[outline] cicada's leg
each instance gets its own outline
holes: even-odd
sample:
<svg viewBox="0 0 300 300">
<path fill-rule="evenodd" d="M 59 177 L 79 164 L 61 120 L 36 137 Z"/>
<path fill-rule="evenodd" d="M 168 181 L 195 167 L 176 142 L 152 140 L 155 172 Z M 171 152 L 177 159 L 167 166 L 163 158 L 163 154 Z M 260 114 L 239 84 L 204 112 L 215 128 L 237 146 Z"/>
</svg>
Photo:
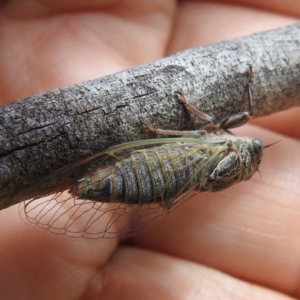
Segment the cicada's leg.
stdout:
<svg viewBox="0 0 300 300">
<path fill-rule="evenodd" d="M 224 130 L 227 131 L 229 129 L 241 126 L 248 122 L 252 117 L 254 109 L 254 105 L 252 97 L 251 86 L 252 79 L 253 73 L 251 65 L 249 65 L 250 70 L 249 71 L 248 82 L 246 87 L 247 91 L 249 105 L 249 109 L 248 111 L 236 113 L 229 116 L 223 119 L 220 123 L 219 128 Z"/>
<path fill-rule="evenodd" d="M 152 125 L 146 124 L 145 124 L 148 128 L 151 131 L 157 134 L 168 135 L 184 136 L 187 137 L 187 136 L 192 137 L 199 137 L 204 136 L 208 133 L 204 130 L 186 131 L 185 131 L 165 130 L 153 127 Z"/>
<path fill-rule="evenodd" d="M 188 110 L 193 114 L 201 118 L 201 119 L 209 121 L 210 123 L 207 127 L 203 127 L 205 128 L 209 131 L 212 131 L 219 128 L 219 123 L 212 117 L 198 110 L 198 109 L 191 105 L 187 103 L 186 97 L 181 92 L 177 91 L 177 93 L 180 97 L 180 99 L 182 103 L 186 108 Z"/>
<path fill-rule="evenodd" d="M 248 98 L 249 104 L 249 111 L 241 112 L 233 114 L 225 118 L 219 123 L 212 117 L 200 111 L 192 105 L 188 104 L 186 98 L 181 92 L 177 92 L 180 97 L 182 103 L 190 112 L 199 117 L 210 122 L 209 126 L 203 127 L 208 131 L 216 131 L 222 129 L 229 133 L 231 132 L 228 129 L 241 126 L 248 122 L 251 118 L 253 113 L 254 107 L 251 90 L 251 84 L 253 73 L 252 68 L 253 67 L 249 66 L 250 69 L 248 78 L 247 89 Z"/>
</svg>

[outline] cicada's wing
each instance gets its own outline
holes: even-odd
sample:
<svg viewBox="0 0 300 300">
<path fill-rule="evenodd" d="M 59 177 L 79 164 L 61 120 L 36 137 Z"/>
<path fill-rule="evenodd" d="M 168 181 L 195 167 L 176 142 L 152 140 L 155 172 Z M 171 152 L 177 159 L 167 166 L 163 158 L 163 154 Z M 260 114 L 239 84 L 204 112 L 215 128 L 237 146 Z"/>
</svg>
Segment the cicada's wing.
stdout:
<svg viewBox="0 0 300 300">
<path fill-rule="evenodd" d="M 90 179 L 86 186 L 79 188 L 84 189 L 93 188 L 93 184 L 106 180 L 115 172 L 114 163 L 123 159 L 134 150 L 148 148 L 150 144 L 149 140 L 125 144 L 110 149 L 101 154 L 67 167 L 49 176 L 37 184 L 38 188 L 47 187 L 47 193 L 41 192 L 36 196 L 24 201 L 20 209 L 22 218 L 39 227 L 55 234 L 78 238 L 88 238 L 92 239 L 103 238 L 127 238 L 144 232 L 152 227 L 167 213 L 183 201 L 183 196 L 200 183 L 196 175 L 206 164 L 210 158 L 209 156 L 198 156 L 186 163 L 186 153 L 181 153 L 172 156 L 172 161 L 168 162 L 175 168 L 166 170 L 160 169 L 166 179 L 165 186 L 160 195 L 155 196 L 161 200 L 156 202 L 149 198 L 140 198 L 139 204 L 122 203 L 118 202 L 112 203 L 99 202 L 80 196 L 80 191 L 72 192 L 73 188 L 85 177 Z M 177 175 L 189 168 L 193 168 L 193 173 L 189 172 L 180 189 L 170 199 L 164 199 L 163 194 L 170 180 L 174 180 Z M 201 147 L 198 139 L 159 139 L 151 144 L 177 143 L 182 143 L 192 151 L 196 151 L 194 146 Z M 146 181 L 148 174 L 140 175 L 134 180 L 128 180 L 126 190 L 131 191 L 138 185 Z M 148 160 L 142 161 L 147 165 L 152 165 L 151 172 L 156 172 L 161 166 L 150 156 Z M 71 185 L 60 186 L 59 190 L 53 182 L 54 178 L 58 184 L 65 176 L 69 176 Z M 132 175 L 129 170 L 123 175 L 128 177 Z M 115 190 L 116 195 L 121 191 Z"/>
<path fill-rule="evenodd" d="M 53 233 L 70 237 L 74 237 L 99 238 L 103 237 L 108 238 L 118 237 L 125 238 L 147 230 L 148 227 L 151 227 L 166 214 L 165 208 L 158 204 L 140 205 L 131 205 L 120 203 L 108 203 L 98 202 L 88 199 L 83 199 L 71 193 L 70 190 L 81 180 L 90 176 L 95 176 L 95 168 L 97 176 L 101 176 L 101 167 L 105 170 L 107 177 L 109 169 L 113 172 L 113 165 L 127 156 L 133 151 L 165 143 L 166 139 L 158 139 L 156 140 L 151 140 L 132 142 L 116 146 L 83 160 L 74 163 L 54 172 L 40 181 L 27 191 L 24 196 L 24 200 L 19 207 L 19 213 L 22 219 L 41 228 Z M 138 225 L 133 229 L 133 223 L 137 224 L 142 223 L 139 227 Z M 167 139 L 175 143 L 177 139 Z"/>
<path fill-rule="evenodd" d="M 131 205 L 120 203 L 105 203 L 84 199 L 80 199 L 65 191 L 61 193 L 56 193 L 40 199 L 24 201 L 22 210 L 26 219 L 30 223 L 36 225 L 40 228 L 55 234 L 75 238 L 87 238 L 91 239 L 108 238 L 127 238 L 146 231 L 155 225 L 167 212 L 160 204 Z"/>
<path fill-rule="evenodd" d="M 115 203 L 109 203 L 101 202 L 84 198 L 72 193 L 70 189 L 64 190 L 43 196 L 37 196 L 31 199 L 23 201 L 20 205 L 20 212 L 21 218 L 34 225 L 49 232 L 59 235 L 75 238 L 87 238 L 91 239 L 106 238 L 128 238 L 144 232 L 154 226 L 169 210 L 160 203 L 129 204 L 117 202 Z M 103 180 L 112 175 L 115 170 L 112 166 L 90 174 L 91 182 L 95 182 L 94 177 L 99 177 Z M 80 188 L 93 188 L 92 184 Z M 76 190 L 79 195 L 81 190 Z M 137 180 L 144 180 L 141 177 Z M 128 189 L 132 188 L 128 185 Z M 119 191 L 115 190 L 116 194 Z M 59 182 L 59 175 L 57 179 Z"/>
</svg>

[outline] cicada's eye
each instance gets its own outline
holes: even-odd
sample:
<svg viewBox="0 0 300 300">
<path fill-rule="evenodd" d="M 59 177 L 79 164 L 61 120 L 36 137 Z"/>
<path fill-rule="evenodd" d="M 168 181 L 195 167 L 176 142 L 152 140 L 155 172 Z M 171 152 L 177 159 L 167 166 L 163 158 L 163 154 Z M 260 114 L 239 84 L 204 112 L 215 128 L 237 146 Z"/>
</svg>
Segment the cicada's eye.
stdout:
<svg viewBox="0 0 300 300">
<path fill-rule="evenodd" d="M 256 154 L 260 156 L 263 154 L 264 146 L 262 142 L 263 141 L 261 141 L 258 139 L 253 139 L 252 144 L 253 142 L 253 147 Z"/>
</svg>

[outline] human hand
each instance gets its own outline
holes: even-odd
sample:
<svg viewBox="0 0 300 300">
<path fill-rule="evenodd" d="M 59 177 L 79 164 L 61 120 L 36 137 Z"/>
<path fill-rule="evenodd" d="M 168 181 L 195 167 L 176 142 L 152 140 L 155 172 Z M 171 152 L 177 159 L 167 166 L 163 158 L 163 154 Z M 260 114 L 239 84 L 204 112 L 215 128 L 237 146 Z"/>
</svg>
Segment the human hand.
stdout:
<svg viewBox="0 0 300 300">
<path fill-rule="evenodd" d="M 93 241 L 64 239 L 29 228 L 20 220 L 17 206 L 0 212 L 1 243 L 0 252 L 0 286 L 2 299 L 99 299 L 144 299 L 288 299 L 300 297 L 297 286 L 298 275 L 300 223 L 298 216 L 300 211 L 300 193 L 297 189 L 300 183 L 299 134 L 295 128 L 299 110 L 295 109 L 254 121 L 262 127 L 244 126 L 236 130 L 237 134 L 260 138 L 266 144 L 281 140 L 281 142 L 265 150 L 260 170 L 263 179 L 257 174 L 250 180 L 219 193 L 201 193 L 180 206 L 149 232 L 119 245 L 117 239 Z M 23 1 L 17 2 L 7 1 L 2 3 L 0 21 L 1 73 L 0 85 L 2 93 L 3 104 L 18 99 L 41 92 L 109 74 L 155 60 L 183 49 L 215 42 L 295 23 L 296 19 L 288 16 L 300 16 L 300 9 L 293 3 L 257 2 L 257 10 L 245 6 L 254 5 L 252 1 L 240 1 L 241 7 L 184 0 L 178 3 L 171 1 L 122 1 L 104 5 L 108 1 L 50 1 Z M 272 132 L 260 127 L 270 128 Z"/>
</svg>

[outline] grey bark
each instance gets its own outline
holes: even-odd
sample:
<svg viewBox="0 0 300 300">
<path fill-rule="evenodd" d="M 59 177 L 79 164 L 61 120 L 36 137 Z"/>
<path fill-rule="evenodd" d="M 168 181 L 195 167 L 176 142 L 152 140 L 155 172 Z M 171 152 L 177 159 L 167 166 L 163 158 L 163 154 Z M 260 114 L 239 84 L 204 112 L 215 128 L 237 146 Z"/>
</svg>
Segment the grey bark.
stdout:
<svg viewBox="0 0 300 300">
<path fill-rule="evenodd" d="M 248 110 L 247 96 L 245 90 L 250 64 L 254 71 L 252 87 L 253 97 L 255 103 L 254 118 L 300 105 L 300 24 L 232 40 L 188 50 L 146 65 L 65 88 L 55 90 L 14 102 L 8 105 L 0 107 L 0 210 L 21 201 L 27 194 L 28 188 L 33 187 L 37 181 L 54 171 L 69 164 L 121 143 L 141 139 L 154 138 L 143 123 L 149 123 L 156 127 L 177 130 L 187 130 L 196 129 L 201 126 L 199 119 L 189 115 L 179 102 L 174 93 L 179 90 L 186 96 L 190 104 L 219 120 L 235 112 Z"/>
</svg>

